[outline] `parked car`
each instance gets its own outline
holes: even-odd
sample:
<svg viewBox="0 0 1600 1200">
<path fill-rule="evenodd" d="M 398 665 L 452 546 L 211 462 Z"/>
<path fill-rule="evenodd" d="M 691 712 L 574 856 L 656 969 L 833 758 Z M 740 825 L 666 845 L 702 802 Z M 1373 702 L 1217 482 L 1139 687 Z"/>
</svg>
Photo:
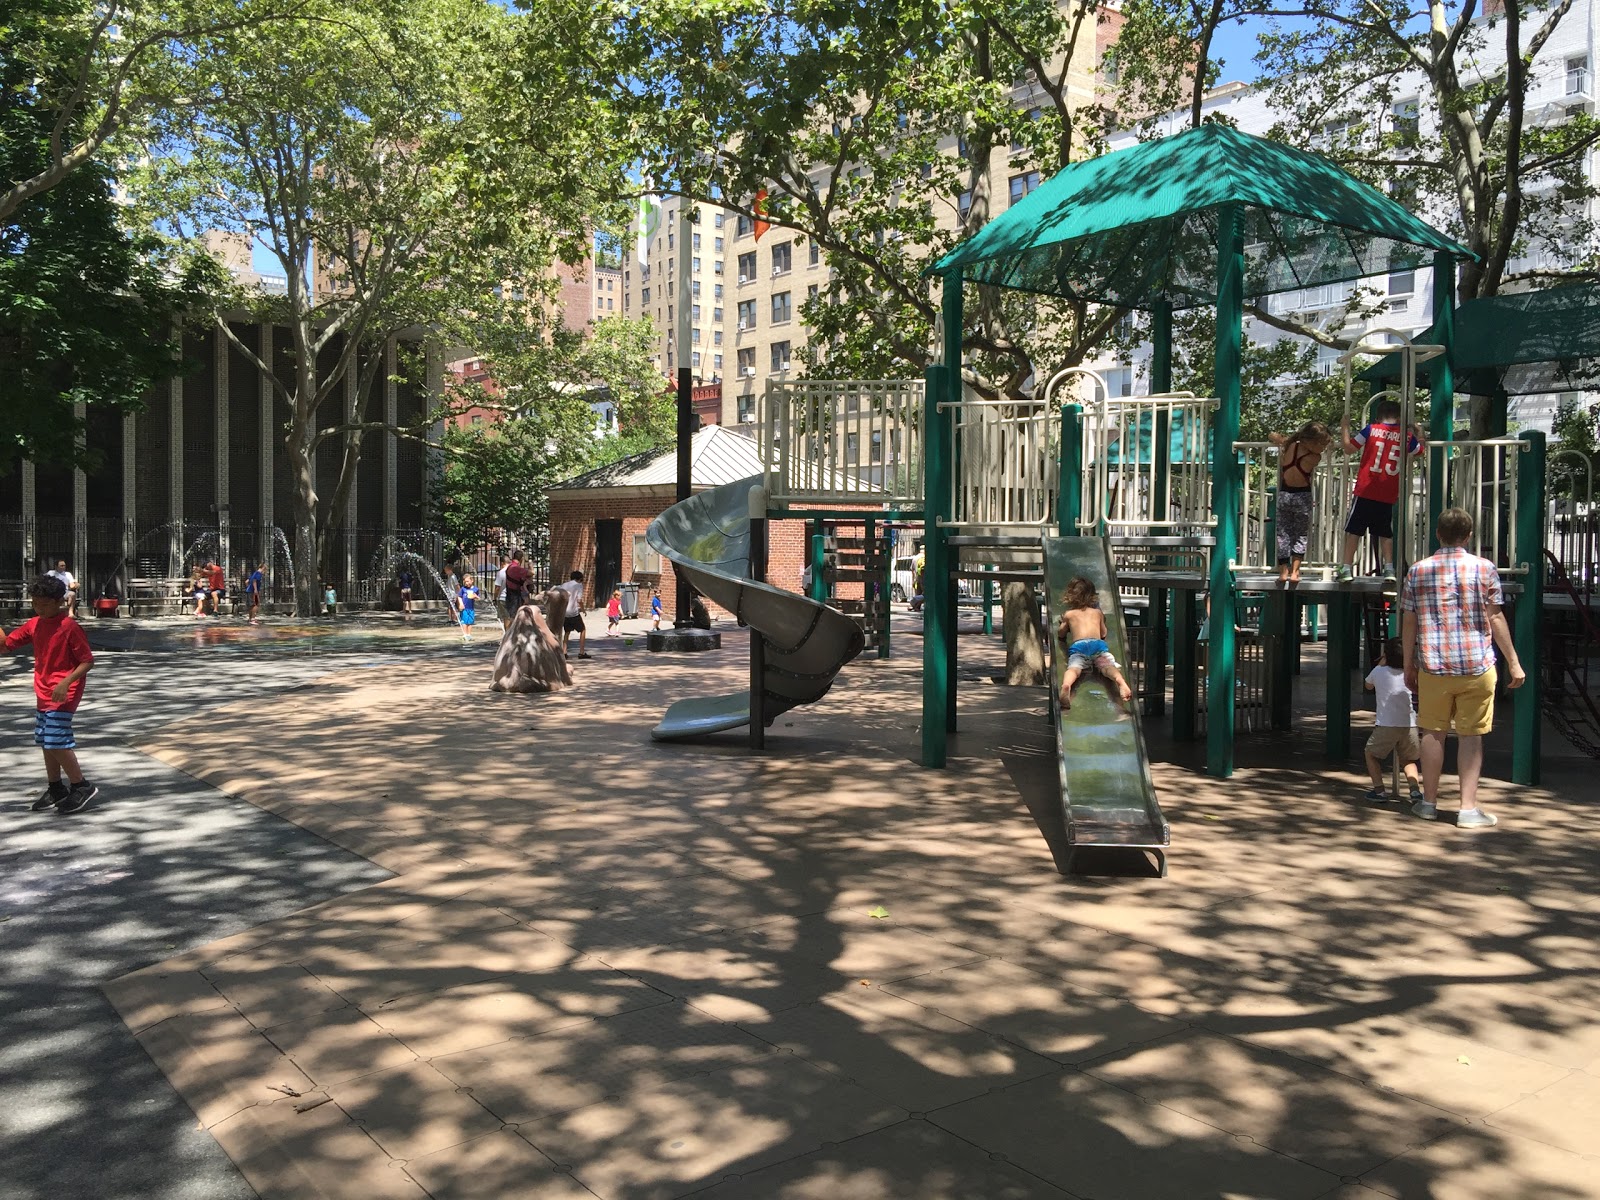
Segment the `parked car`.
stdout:
<svg viewBox="0 0 1600 1200">
<path fill-rule="evenodd" d="M 890 594 L 892 601 L 903 603 L 909 601 L 915 593 L 914 586 L 914 557 L 895 558 L 892 565 Z M 965 579 L 958 579 L 957 584 L 958 601 L 971 603 L 980 597 L 981 591 L 973 582 Z"/>
</svg>

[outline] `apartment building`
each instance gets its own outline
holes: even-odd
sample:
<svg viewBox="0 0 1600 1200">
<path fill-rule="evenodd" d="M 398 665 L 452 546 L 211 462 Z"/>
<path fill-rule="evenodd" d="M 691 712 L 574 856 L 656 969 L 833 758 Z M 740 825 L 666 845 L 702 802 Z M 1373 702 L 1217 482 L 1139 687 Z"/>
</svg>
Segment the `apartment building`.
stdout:
<svg viewBox="0 0 1600 1200">
<path fill-rule="evenodd" d="M 801 372 L 801 354 L 811 335 L 801 318 L 802 305 L 828 286 L 830 270 L 825 252 L 802 233 L 720 208 L 701 205 L 692 229 L 692 332 L 687 354 L 698 384 L 721 383 L 721 423 L 754 423 L 768 382 L 796 376 Z M 669 377 L 675 374 L 676 235 L 680 201 L 672 197 L 648 200 L 642 222 L 636 221 L 629 234 L 638 251 L 624 265 L 625 312 L 653 318 L 662 344 L 658 362 Z M 1094 103 L 1099 94 L 1098 66 L 1120 23 L 1115 3 L 1100 8 L 1100 20 L 1082 41 L 1067 71 L 1069 103 L 1076 108 Z M 1040 170 L 1016 166 L 1013 158 L 1022 145 L 1002 142 L 993 148 L 987 169 L 991 215 L 1021 200 L 1043 181 Z M 1036 80 L 1024 77 L 1014 84 L 1012 102 L 1021 113 L 1034 114 L 1053 103 Z M 958 230 L 969 220 L 971 193 L 962 192 L 934 210 L 943 229 Z M 966 154 L 966 145 L 954 133 L 940 144 L 941 154 Z M 830 172 L 818 171 L 812 182 L 824 195 L 833 183 Z"/>
<path fill-rule="evenodd" d="M 1368 330 L 1393 329 L 1412 337 L 1432 326 L 1432 274 L 1426 267 L 1274 294 L 1265 299 L 1268 311 L 1349 339 Z M 1556 121 L 1573 112 L 1594 113 L 1595 0 L 1579 0 L 1531 64 L 1526 109 L 1529 126 Z M 1233 81 L 1215 88 L 1203 98 L 1203 116 L 1224 118 L 1246 132 L 1264 136 L 1284 115 L 1271 107 L 1267 89 Z M 1385 133 L 1433 133 L 1419 103 L 1426 85 L 1419 72 L 1396 91 L 1396 99 L 1367 117 Z M 1089 365 L 1103 374 L 1112 395 L 1130 395 L 1148 389 L 1149 343 L 1125 357 L 1103 356 Z M 1510 417 L 1521 428 L 1550 432 L 1561 394 L 1512 397 Z M 1597 248 L 1574 239 L 1557 252 L 1541 247 L 1508 264 L 1508 274 L 1531 269 L 1567 266 L 1594 253 Z M 1498 71 L 1503 61 L 1504 40 L 1490 35 L 1475 66 L 1481 78 Z M 1358 288 L 1382 309 L 1375 315 L 1347 323 L 1346 306 Z M 1246 318 L 1246 336 L 1266 345 L 1294 335 Z M 1156 126 L 1163 137 L 1189 128 L 1188 108 L 1160 115 Z M 1338 348 L 1317 347 L 1314 371 L 1323 378 L 1338 374 Z M 1332 120 L 1313 141 L 1313 150 L 1350 129 L 1349 123 Z M 1419 215 L 1444 229 L 1451 228 L 1452 213 L 1421 211 Z M 1134 144 L 1139 136 L 1131 129 L 1112 138 L 1112 150 Z M 1589 179 L 1595 179 L 1596 157 L 1591 149 L 1586 168 Z M 1304 381 L 1285 379 L 1281 383 L 1286 389 Z"/>
</svg>

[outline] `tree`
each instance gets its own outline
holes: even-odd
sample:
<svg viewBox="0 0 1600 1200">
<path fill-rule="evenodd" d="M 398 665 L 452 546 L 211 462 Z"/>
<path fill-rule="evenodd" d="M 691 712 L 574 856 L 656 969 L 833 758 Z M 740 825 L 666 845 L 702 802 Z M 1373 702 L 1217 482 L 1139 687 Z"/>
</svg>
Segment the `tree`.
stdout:
<svg viewBox="0 0 1600 1200">
<path fill-rule="evenodd" d="M 177 321 L 203 298 L 215 275 L 197 263 L 180 274 L 159 240 L 124 229 L 107 170 L 90 162 L 26 203 L 0 209 L 0 410 L 4 451 L 0 453 L 0 470 L 8 469 L 13 456 L 94 467 L 94 458 L 79 445 L 83 424 L 75 414 L 78 404 L 129 410 L 139 406 L 147 389 L 178 372 L 182 361 L 175 331 Z M 0 180 L 29 179 L 45 172 L 65 127 L 46 99 L 63 84 L 59 62 L 38 58 L 62 6 L 50 5 L 0 13 L 8 41 L 0 64 Z"/>
<path fill-rule="evenodd" d="M 548 519 L 547 492 L 559 482 L 610 461 L 669 443 L 674 435 L 674 406 L 649 356 L 655 341 L 648 322 L 608 316 L 583 333 L 560 328 L 543 342 L 504 336 L 479 348 L 492 369 L 494 385 L 474 384 L 454 387 L 451 406 L 505 413 L 506 420 L 453 428 L 440 444 L 441 468 L 431 492 L 433 517 L 458 544 L 471 544 L 488 529 L 542 530 Z M 622 436 L 596 437 L 596 418 L 589 401 L 601 396 L 617 407 Z"/>
<path fill-rule="evenodd" d="M 1586 493 L 1592 482 L 1592 470 L 1600 464 L 1600 405 L 1581 402 L 1577 394 L 1568 393 L 1562 395 L 1552 429 L 1556 443 L 1549 449 L 1547 474 L 1552 495 L 1579 498 L 1584 504 L 1593 500 Z"/>
<path fill-rule="evenodd" d="M 813 368 L 825 359 L 830 374 L 875 377 L 919 374 L 931 359 L 939 300 L 922 271 L 1001 207 L 991 194 L 998 176 L 1037 180 L 1088 154 L 1099 126 L 1091 72 L 1097 19 L 1092 6 L 1063 6 L 1052 0 L 912 0 L 892 5 L 866 5 L 839 0 L 787 0 L 757 5 L 744 0 L 650 0 L 634 5 L 617 1 L 567 12 L 568 51 L 640 152 L 642 174 L 657 190 L 756 216 L 759 195 L 764 219 L 818 246 L 831 267 L 830 283 L 800 311 L 812 334 L 804 359 Z M 969 308 L 964 347 L 973 385 L 988 396 L 1023 395 L 1035 377 L 1083 360 L 1118 314 L 1113 309 L 981 287 Z"/>
<path fill-rule="evenodd" d="M 283 436 L 295 483 L 291 498 L 296 559 L 317 566 L 301 572 L 301 611 L 315 610 L 315 578 L 330 570 L 334 531 L 341 525 L 366 435 L 387 425 L 364 407 L 384 357 L 373 349 L 405 330 L 424 328 L 441 344 L 475 347 L 520 337 L 531 344 L 549 340 L 560 316 L 554 301 L 555 262 L 583 260 L 594 220 L 604 218 L 617 189 L 608 147 L 582 94 L 562 84 L 559 63 L 535 54 L 537 18 L 518 19 L 487 0 L 386 0 L 380 6 L 344 0 L 304 0 L 300 18 L 253 26 L 196 45 L 193 71 L 204 100 L 174 113 L 138 178 L 138 191 L 157 217 L 177 222 L 191 235 L 210 228 L 244 231 L 278 263 L 288 285 L 281 301 L 235 295 L 218 297 L 216 325 L 249 358 L 225 318 L 243 302 L 288 329 L 292 367 L 286 378 L 254 360 L 291 410 Z M 331 440 L 342 452 L 336 480 L 314 480 L 317 447 Z M 394 432 L 418 438 L 441 414 L 432 412 L 423 424 Z M 527 32 L 516 58 L 510 53 L 517 28 Z"/>
<path fill-rule="evenodd" d="M 48 118 L 41 130 L 43 152 L 21 170 L 5 174 L 0 195 L 0 221 L 9 220 L 26 202 L 49 191 L 103 154 L 109 143 L 150 116 L 192 103 L 189 48 L 200 40 L 291 16 L 302 6 L 298 0 L 165 0 L 160 5 L 116 0 L 5 0 L 0 3 L 0 30 L 5 36 L 5 61 L 34 63 L 35 75 L 9 84 Z"/>
</svg>

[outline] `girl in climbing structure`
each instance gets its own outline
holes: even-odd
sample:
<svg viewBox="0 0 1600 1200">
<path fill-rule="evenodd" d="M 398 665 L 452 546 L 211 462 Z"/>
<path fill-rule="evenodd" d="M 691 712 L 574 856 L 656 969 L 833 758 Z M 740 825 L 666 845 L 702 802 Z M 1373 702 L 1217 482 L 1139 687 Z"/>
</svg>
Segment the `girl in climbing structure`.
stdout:
<svg viewBox="0 0 1600 1200">
<path fill-rule="evenodd" d="M 1278 574 L 1280 582 L 1299 583 L 1301 565 L 1306 554 L 1313 513 L 1312 483 L 1317 468 L 1331 440 L 1331 432 L 1320 422 L 1308 422 L 1292 435 L 1268 433 L 1269 441 L 1280 448 L 1278 489 L 1275 520 Z"/>
<path fill-rule="evenodd" d="M 1081 675 L 1091 669 L 1106 679 L 1122 702 L 1127 703 L 1133 695 L 1106 641 L 1107 628 L 1095 585 L 1084 577 L 1076 577 L 1067 584 L 1064 609 L 1057 632 L 1058 645 L 1066 647 L 1068 656 L 1059 698 L 1063 710 L 1071 709 L 1071 693 Z"/>
</svg>

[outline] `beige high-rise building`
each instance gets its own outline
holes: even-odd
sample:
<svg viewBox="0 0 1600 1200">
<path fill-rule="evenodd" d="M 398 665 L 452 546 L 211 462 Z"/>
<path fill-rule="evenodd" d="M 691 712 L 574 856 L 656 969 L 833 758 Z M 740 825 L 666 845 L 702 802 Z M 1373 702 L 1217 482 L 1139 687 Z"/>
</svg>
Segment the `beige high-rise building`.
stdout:
<svg viewBox="0 0 1600 1200">
<path fill-rule="evenodd" d="M 752 218 L 702 204 L 692 235 L 693 336 L 688 351 L 697 383 L 721 382 L 721 421 L 729 424 L 754 422 L 767 381 L 797 376 L 810 333 L 799 317 L 803 304 L 827 286 L 831 271 L 819 246 L 797 231 L 772 225 L 757 238 Z M 668 378 L 675 378 L 676 233 L 681 200 L 669 197 L 651 206 L 642 238 L 638 221 L 630 231 L 630 253 L 623 262 L 626 314 L 653 318 L 662 345 L 657 361 Z M 1069 104 L 1076 110 L 1101 100 L 1099 64 L 1121 24 L 1115 0 L 1087 18 L 1066 77 Z M 991 218 L 1022 199 L 1043 181 L 1041 171 L 1012 164 L 1020 145 L 1002 141 L 991 152 L 986 178 Z M 1054 103 L 1031 76 L 1014 84 L 1011 101 L 1019 112 L 1034 116 Z M 935 218 L 943 229 L 957 230 L 969 220 L 970 191 L 935 204 Z M 952 136 L 940 144 L 941 154 L 965 153 L 961 138 Z M 832 184 L 825 170 L 814 175 L 814 184 L 823 192 Z"/>
</svg>

